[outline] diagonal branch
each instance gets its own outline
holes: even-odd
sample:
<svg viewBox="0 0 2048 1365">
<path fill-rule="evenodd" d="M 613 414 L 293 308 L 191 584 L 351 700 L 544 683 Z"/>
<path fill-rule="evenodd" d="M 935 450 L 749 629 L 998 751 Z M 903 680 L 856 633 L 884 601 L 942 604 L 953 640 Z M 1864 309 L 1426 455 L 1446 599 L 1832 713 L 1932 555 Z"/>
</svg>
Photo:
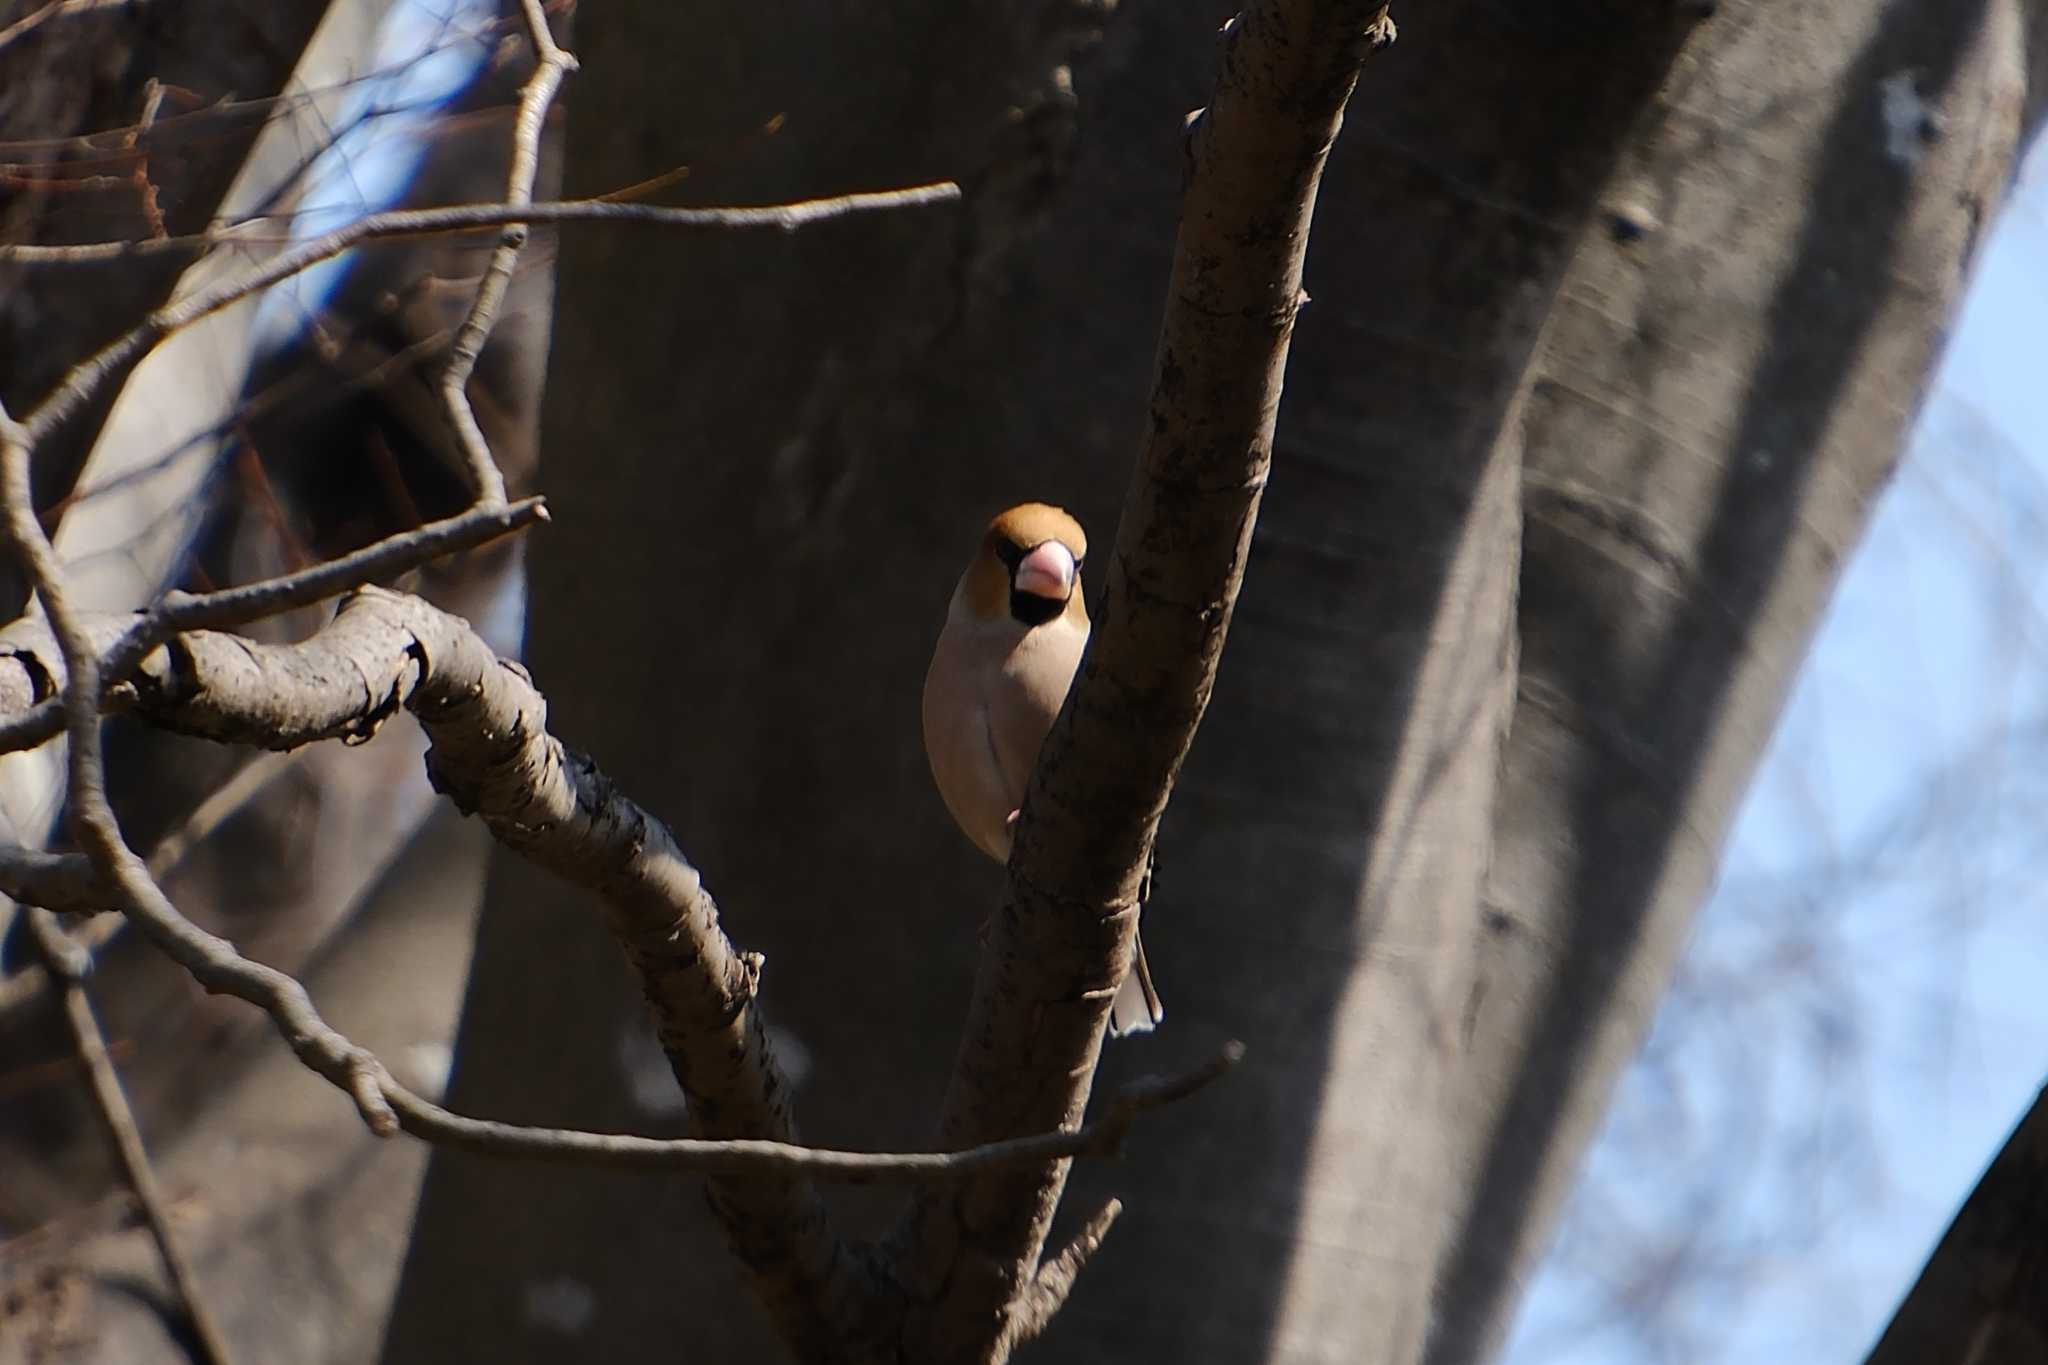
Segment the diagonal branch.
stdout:
<svg viewBox="0 0 2048 1365">
<path fill-rule="evenodd" d="M 151 876 L 160 881 L 184 862 L 189 853 L 215 829 L 241 810 L 290 763 L 285 754 L 256 755 L 201 801 L 179 825 L 159 839 L 145 860 Z M 0 869 L 18 854 L 53 875 L 61 896 L 67 894 L 65 888 L 91 888 L 90 914 L 110 910 L 113 896 L 92 876 L 89 861 L 77 854 L 59 856 L 24 848 L 0 848 Z M 0 1015 L 23 1001 L 41 997 L 58 977 L 38 963 L 0 982 Z M 124 922 L 116 915 L 108 914 L 72 929 L 67 938 L 84 955 L 86 964 L 119 931 Z M 85 909 L 85 903 L 48 905 L 31 889 L 34 879 L 11 883 L 4 871 L 0 871 L 0 893 L 18 902 L 59 911 Z M 15 885 L 19 894 L 8 892 L 8 885 Z"/>
<path fill-rule="evenodd" d="M 157 308 L 133 328 L 78 365 L 23 421 L 31 447 L 69 421 L 104 383 L 128 370 L 166 337 L 242 299 L 368 241 L 525 223 L 614 222 L 659 226 L 678 231 L 794 230 L 856 214 L 956 202 L 961 191 L 950 181 L 902 189 L 849 194 L 782 204 L 731 208 L 681 208 L 591 200 L 512 206 L 496 203 L 392 211 L 370 215 L 283 252 L 261 266 Z M 0 260 L 81 259 L 76 248 L 0 247 Z"/>
<path fill-rule="evenodd" d="M 122 7 L 132 4 L 135 0 L 48 0 L 45 4 L 31 11 L 0 29 L 0 48 L 4 48 L 33 32 L 51 19 L 107 9 Z"/>
<path fill-rule="evenodd" d="M 1061 1251 L 1042 1263 L 1018 1311 L 1011 1317 L 1011 1329 L 1017 1344 L 1029 1341 L 1041 1334 L 1065 1303 L 1083 1269 L 1106 1239 L 1122 1208 L 1120 1200 L 1110 1199 Z"/>
<path fill-rule="evenodd" d="M 175 592 L 123 624 L 97 617 L 88 627 L 100 649 L 99 668 L 103 680 L 120 681 L 141 659 L 175 632 L 242 624 L 312 604 L 373 581 L 392 578 L 445 556 L 479 547 L 547 519 L 544 500 L 529 498 L 508 505 L 475 507 L 451 517 L 398 533 L 348 554 L 276 578 L 202 594 Z M 55 736 L 64 725 L 57 681 L 63 670 L 37 663 L 33 652 L 7 652 L 13 629 L 0 640 L 0 754 L 33 747 Z"/>
<path fill-rule="evenodd" d="M 1087 1100 L 1112 997 L 1131 959 L 1141 886 L 1155 831 L 1212 689 L 1264 485 L 1317 185 L 1364 57 L 1394 38 L 1385 5 L 1364 0 L 1266 0 L 1227 25 L 1215 102 L 1187 122 L 1188 180 L 1158 352 L 1148 435 L 1129 488 L 1089 651 L 1027 791 L 1003 901 L 986 944 L 941 1130 L 947 1144 L 1077 1124 Z M 1007 1346 L 976 1348 L 991 1320 L 1028 1320 L 1041 1248 L 1067 1172 L 1057 1166 L 997 1173 L 919 1196 L 901 1275 L 931 1302 L 916 1348 L 932 1358 L 1002 1360 Z"/>
<path fill-rule="evenodd" d="M 2048 1360 L 2048 1089 L 2042 1090 L 1957 1214 L 1864 1364 L 1907 1365 L 1937 1361 L 1977 1365 Z"/>
<path fill-rule="evenodd" d="M 369 215 L 291 249 L 295 264 L 279 273 L 275 261 L 218 287 L 234 297 L 211 302 L 208 313 L 366 241 L 478 230 L 522 222 L 530 224 L 599 223 L 661 227 L 688 232 L 768 230 L 793 231 L 851 215 L 951 203 L 962 197 L 957 183 L 944 181 L 892 190 L 853 193 L 768 205 L 694 208 L 645 204 L 616 198 L 620 191 L 584 199 L 536 202 L 519 209 L 496 201 L 388 211 Z M 261 232 L 270 219 L 258 217 L 194 233 L 57 246 L 28 243 L 0 243 L 0 262 L 70 266 L 123 261 L 177 253 L 196 255 L 217 246 L 266 244 L 279 240 L 276 231 Z"/>
<path fill-rule="evenodd" d="M 263 689 L 261 711 L 266 748 L 333 734 L 364 738 L 401 705 L 410 705 L 430 737 L 429 776 L 464 809 L 480 814 L 503 842 L 597 890 L 657 1017 L 659 1038 L 688 1097 L 696 1137 L 797 1141 L 790 1099 L 754 1001 L 762 959 L 738 953 L 719 927 L 715 905 L 665 827 L 615 791 L 594 767 L 546 734 L 544 703 L 516 665 L 503 663 L 460 622 L 401 596 L 370 590 L 353 599 L 348 629 L 397 636 L 393 665 L 375 675 L 335 647 L 343 621 L 306 646 L 286 686 Z M 0 522 L 40 600 L 61 656 L 69 831 L 122 914 L 206 989 L 255 1002 L 273 1018 L 300 1061 L 350 1094 L 366 1123 L 381 1136 L 446 1114 L 398 1085 L 376 1057 L 327 1025 L 296 978 L 250 960 L 180 915 L 126 842 L 106 795 L 100 726 L 102 641 L 68 600 L 62 567 L 32 508 L 29 475 L 33 433 L 0 408 Z M 709 1201 L 760 1297 L 797 1351 L 813 1357 L 853 1335 L 882 1299 L 875 1258 L 853 1254 L 831 1233 L 817 1189 L 805 1175 L 783 1165 L 771 1173 L 713 1177 Z M 184 703 L 200 715 L 197 732 L 223 738 L 247 735 L 247 719 L 209 702 L 204 677 L 244 681 L 259 670 L 260 647 L 239 642 L 239 658 L 215 661 L 192 649 L 166 650 L 154 669 L 147 659 L 132 687 L 141 705 Z M 338 698 L 348 699 L 348 715 L 322 717 Z M 294 660 L 273 650 L 269 660 L 283 666 Z"/>
<path fill-rule="evenodd" d="M 50 913 L 31 907 L 26 921 L 47 969 L 57 982 L 62 1007 L 109 1143 L 159 1252 L 175 1301 L 183 1314 L 201 1365 L 231 1365 L 232 1357 L 226 1337 L 201 1289 L 194 1269 L 172 1228 L 169 1210 L 83 984 L 91 959 L 84 947 L 72 941 Z"/>
<path fill-rule="evenodd" d="M 694 913 L 688 904 L 656 905 L 668 886 L 692 885 L 706 915 L 717 913 L 660 823 L 635 806 L 583 759 L 564 750 L 544 729 L 544 702 L 520 668 L 497 658 L 464 622 L 414 597 L 368 589 L 347 601 L 337 619 L 311 641 L 271 646 L 208 631 L 183 634 L 145 659 L 133 683 L 110 695 L 162 729 L 222 741 L 282 750 L 329 738 L 365 739 L 401 707 L 439 713 L 428 723 L 435 777 L 466 811 L 480 814 L 504 842 L 580 884 L 604 887 L 618 921 L 665 921 Z M 206 985 L 265 1007 L 293 1037 L 319 1038 L 324 1052 L 299 1051 L 302 1058 L 350 1056 L 353 1068 L 313 1067 L 354 1094 L 368 1074 L 379 1105 L 401 1129 L 431 1141 L 491 1155 L 573 1161 L 632 1169 L 681 1169 L 712 1176 L 810 1175 L 849 1183 L 951 1179 L 991 1167 L 1115 1153 L 1139 1114 L 1176 1102 L 1222 1074 L 1238 1057 L 1234 1048 L 1181 1077 L 1135 1082 L 1078 1132 L 1049 1132 L 959 1152 L 869 1153 L 803 1147 L 787 1139 L 659 1139 L 511 1125 L 454 1114 L 397 1085 L 376 1059 L 330 1029 L 291 991 L 280 1006 L 280 977 L 180 919 L 178 933 L 206 940 Z M 0 893 L 47 910 L 89 915 L 122 905 L 123 890 L 85 855 L 0 847 Z M 50 628 L 15 627 L 9 666 L 60 679 L 65 675 Z M 671 971 L 647 986 L 667 1039 L 690 1028 L 687 992 L 686 973 Z M 747 1094 L 685 1084 L 694 1105 L 734 1109 Z M 559 777 L 573 788 L 554 799 L 520 789 L 537 772 L 540 788 Z M 120 618 L 81 622 L 87 641 L 120 627 Z M 701 1073 L 703 1047 L 692 1047 L 675 1064 Z M 632 865 L 643 858 L 659 870 L 651 874 Z"/>
</svg>

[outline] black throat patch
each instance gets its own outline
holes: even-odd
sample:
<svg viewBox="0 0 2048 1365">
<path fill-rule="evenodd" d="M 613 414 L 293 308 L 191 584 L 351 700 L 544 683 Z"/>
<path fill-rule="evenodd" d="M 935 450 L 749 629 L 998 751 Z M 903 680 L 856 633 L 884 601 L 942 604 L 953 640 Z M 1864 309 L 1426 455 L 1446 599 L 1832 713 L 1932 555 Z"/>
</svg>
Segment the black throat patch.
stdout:
<svg viewBox="0 0 2048 1365">
<path fill-rule="evenodd" d="M 1066 602 L 1043 597 L 1037 594 L 1019 591 L 1013 588 L 1009 595 L 1009 606 L 1012 617 L 1025 625 L 1034 627 L 1048 623 L 1063 613 L 1066 608 Z"/>
</svg>

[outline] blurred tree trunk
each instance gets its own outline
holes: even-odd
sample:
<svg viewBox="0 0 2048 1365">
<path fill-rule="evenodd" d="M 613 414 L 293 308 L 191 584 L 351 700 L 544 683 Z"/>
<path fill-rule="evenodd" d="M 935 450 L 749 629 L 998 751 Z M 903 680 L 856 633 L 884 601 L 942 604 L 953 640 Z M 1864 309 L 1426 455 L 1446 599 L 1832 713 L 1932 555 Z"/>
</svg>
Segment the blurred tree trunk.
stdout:
<svg viewBox="0 0 2048 1365">
<path fill-rule="evenodd" d="M 327 8 L 327 0 L 235 0 L 225 4 L 138 3 L 56 14 L 0 49 L 0 133 L 8 174 L 0 180 L 0 232 L 8 242 L 54 245 L 196 233 L 207 227 Z M 20 417 L 81 360 L 129 329 L 165 298 L 192 257 L 162 254 L 124 262 L 119 269 L 0 265 L 0 399 Z M 120 387 L 115 381 L 61 432 L 40 446 L 34 476 L 35 505 L 52 524 Z M 13 563 L 0 564 L 0 621 L 14 617 L 28 595 Z M 0 5 L 0 29 L 48 7 L 43 0 Z"/>
<path fill-rule="evenodd" d="M 1677 4 L 1582 0 L 1545 11 L 1441 0 L 1403 15 L 1402 41 L 1368 70 L 1324 186 L 1270 492 L 1216 700 L 1167 821 L 1146 939 L 1170 1012 L 1158 1035 L 1112 1046 L 1103 1083 L 1189 1061 L 1238 1036 L 1250 1058 L 1230 1084 L 1137 1133 L 1129 1161 L 1076 1172 L 1073 1217 L 1114 1191 L 1128 1207 L 1040 1354 L 1062 1360 L 1480 1361 L 1491 1351 L 1616 1074 L 1643 1030 L 1826 594 L 1896 456 L 1976 236 L 2012 169 L 2038 17 L 2018 0 Z M 545 437 L 557 525 L 534 543 L 529 659 L 558 727 L 673 825 L 725 905 L 733 938 L 768 955 L 763 999 L 799 1075 L 806 1137 L 836 1145 L 919 1146 L 935 1116 L 996 875 L 952 830 L 928 782 L 915 719 L 922 669 L 956 571 L 989 512 L 1023 496 L 1063 501 L 1106 537 L 1135 451 L 1177 202 L 1180 122 L 1213 78 L 1212 15 L 1134 1 L 961 7 L 904 1 L 873 12 L 801 3 L 683 14 L 655 4 L 585 16 L 566 158 L 572 191 L 609 191 L 691 161 L 693 202 L 748 202 L 957 176 L 964 207 L 771 239 L 567 233 Z M 444 1152 L 433 1159 L 385 1358 L 762 1359 L 776 1351 L 687 1180 L 505 1165 Z M 450 1103 L 520 1120 L 680 1132 L 681 1120 L 610 943 L 575 894 L 501 858 L 492 873 Z M 840 1196 L 850 1231 L 883 1227 L 893 1195 Z"/>
<path fill-rule="evenodd" d="M 459 508 L 469 497 L 438 401 L 438 373 L 497 233 L 389 242 L 354 252 L 340 276 L 294 300 L 305 326 L 277 326 L 251 347 L 253 303 L 219 330 L 184 332 L 129 378 L 126 412 L 77 424 L 80 455 L 101 435 L 59 536 L 74 569 L 73 600 L 121 610 L 166 587 L 209 588 L 277 573 Z M 193 811 L 237 774 L 260 775 L 163 878 L 181 909 L 255 958 L 304 977 L 327 1013 L 426 1092 L 442 1085 L 481 886 L 485 831 L 457 820 L 425 782 L 422 735 L 406 719 L 369 747 L 314 746 L 277 765 L 243 769 L 249 754 L 115 720 L 108 727 L 110 789 L 136 848 L 193 835 Z M 90 989 L 213 1313 L 249 1358 L 333 1362 L 373 1359 L 406 1242 L 425 1149 L 375 1138 L 278 1044 L 269 1021 L 241 1001 L 207 994 L 141 935 L 124 932 L 98 948 Z M 252 98 L 189 112 L 190 91 L 165 96 L 185 116 L 143 141 L 174 232 L 303 202 L 337 136 L 395 99 L 348 100 L 394 75 L 378 62 L 382 0 L 338 4 L 305 52 L 275 50 L 253 22 L 282 23 L 291 9 L 163 1 L 123 8 L 113 30 L 90 14 L 52 18 L 25 44 L 0 47 L 0 115 L 87 77 L 111 83 L 65 132 L 129 123 L 148 78 L 189 79 L 200 65 Z M 121 1179 L 26 936 L 0 910 L 0 1240 L 0 1338 L 0 1365 L 40 1357 L 54 1335 L 82 1359 L 131 1364 L 186 1356 L 168 1336 L 155 1249 L 125 1223 Z M 19 416 L 34 388 L 157 303 L 190 258 L 22 267 L 18 289 L 0 284 L 0 388 Z M 503 194 L 517 91 L 531 67 L 513 33 L 518 0 L 506 0 L 496 33 L 470 13 L 451 27 L 495 58 L 464 83 L 461 52 L 441 37 L 459 89 L 420 145 L 386 132 L 382 149 L 419 154 L 396 187 L 390 158 L 366 179 L 411 204 L 474 202 Z M 536 231 L 470 385 L 471 400 L 516 495 L 530 489 L 551 307 L 553 234 Z M 502 650 L 517 652 L 520 611 L 517 541 L 432 565 L 403 584 L 475 622 Z M 7 198 L 15 237 L 44 242 L 147 236 L 131 188 L 60 186 Z M 153 467 L 175 449 L 181 403 L 204 406 L 206 424 L 233 414 L 234 438 L 184 456 L 213 468 L 166 513 L 154 488 L 123 491 L 119 468 Z M 103 170 L 120 133 L 13 149 L 52 178 Z M 254 635 L 307 634 L 332 605 L 250 627 Z M 558 193 L 556 124 L 542 137 L 541 197 Z M 16 770 L 14 792 L 29 809 L 58 798 Z M 10 64 L 33 51 L 51 64 L 9 87 Z M 106 523 L 101 543 L 64 541 L 94 516 Z M 286 79 L 304 101 L 253 99 Z M 269 60 L 285 64 L 261 87 L 254 74 Z M 225 273 L 218 255 L 193 274 Z M 403 104 L 428 107 L 416 84 Z M 91 574 L 116 556 L 123 572 Z"/>
</svg>

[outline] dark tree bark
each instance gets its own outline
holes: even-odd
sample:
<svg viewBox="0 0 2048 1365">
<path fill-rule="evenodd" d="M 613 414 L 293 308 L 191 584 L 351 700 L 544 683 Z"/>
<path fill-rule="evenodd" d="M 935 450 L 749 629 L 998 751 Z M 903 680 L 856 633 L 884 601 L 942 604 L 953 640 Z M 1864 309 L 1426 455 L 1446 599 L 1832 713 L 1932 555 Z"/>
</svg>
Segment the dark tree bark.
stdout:
<svg viewBox="0 0 2048 1365">
<path fill-rule="evenodd" d="M 1954 1361 L 1969 1365 L 2037 1365 L 2048 1358 L 2048 1091 L 2044 1091 L 2030 1108 L 1957 1215 L 1864 1365 L 1910 1365 L 1915 1362 Z"/>
</svg>

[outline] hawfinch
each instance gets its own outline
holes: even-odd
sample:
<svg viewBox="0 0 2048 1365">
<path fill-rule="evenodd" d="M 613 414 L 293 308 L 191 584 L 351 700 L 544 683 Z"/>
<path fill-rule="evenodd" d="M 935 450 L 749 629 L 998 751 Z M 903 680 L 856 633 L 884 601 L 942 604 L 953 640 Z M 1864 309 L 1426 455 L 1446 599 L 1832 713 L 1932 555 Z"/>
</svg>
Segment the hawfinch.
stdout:
<svg viewBox="0 0 2048 1365">
<path fill-rule="evenodd" d="M 925 682 L 922 711 L 925 746 L 935 782 L 950 813 L 971 842 L 997 861 L 1007 861 L 1018 811 L 1039 750 L 1064 700 L 1088 639 L 1090 627 L 1079 578 L 1087 543 L 1080 525 L 1062 508 L 1027 502 L 999 514 L 989 526 L 953 594 Z M 1149 1030 L 1164 1017 L 1139 940 L 1132 967 L 1114 1000 L 1110 1024 L 1112 1035 Z"/>
</svg>

